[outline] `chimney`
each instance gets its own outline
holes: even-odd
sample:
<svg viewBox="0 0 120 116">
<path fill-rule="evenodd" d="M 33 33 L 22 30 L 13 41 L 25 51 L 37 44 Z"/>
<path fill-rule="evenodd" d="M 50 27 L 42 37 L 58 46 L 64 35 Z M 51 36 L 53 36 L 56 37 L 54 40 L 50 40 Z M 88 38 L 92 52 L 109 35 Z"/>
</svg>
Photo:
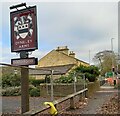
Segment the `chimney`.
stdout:
<svg viewBox="0 0 120 116">
<path fill-rule="evenodd" d="M 73 57 L 74 59 L 75 57 L 75 53 L 72 51 L 71 50 L 69 56 Z"/>
<path fill-rule="evenodd" d="M 69 50 L 67 46 L 60 46 L 58 47 L 57 47 L 56 51 L 61 52 L 67 55 L 68 55 L 68 52 Z"/>
</svg>

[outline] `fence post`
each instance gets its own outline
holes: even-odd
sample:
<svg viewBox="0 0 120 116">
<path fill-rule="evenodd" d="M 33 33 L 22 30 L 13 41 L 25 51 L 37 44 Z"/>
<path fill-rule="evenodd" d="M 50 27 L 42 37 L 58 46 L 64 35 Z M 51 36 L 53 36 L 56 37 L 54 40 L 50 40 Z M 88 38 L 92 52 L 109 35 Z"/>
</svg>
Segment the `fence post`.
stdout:
<svg viewBox="0 0 120 116">
<path fill-rule="evenodd" d="M 75 71 L 73 76 L 74 78 L 74 93 L 76 93 L 76 84 L 77 78 L 76 80 Z"/>
<path fill-rule="evenodd" d="M 74 109 L 75 107 L 74 101 L 74 97 L 71 97 L 70 100 L 70 109 Z"/>
<path fill-rule="evenodd" d="M 51 70 L 51 101 L 55 100 L 54 99 L 53 86 L 53 76 L 54 70 Z"/>
<path fill-rule="evenodd" d="M 83 97 L 82 92 L 79 96 L 79 101 L 82 101 L 83 99 Z"/>
<path fill-rule="evenodd" d="M 85 97 L 88 98 L 88 90 L 86 90 L 85 93 Z"/>
</svg>

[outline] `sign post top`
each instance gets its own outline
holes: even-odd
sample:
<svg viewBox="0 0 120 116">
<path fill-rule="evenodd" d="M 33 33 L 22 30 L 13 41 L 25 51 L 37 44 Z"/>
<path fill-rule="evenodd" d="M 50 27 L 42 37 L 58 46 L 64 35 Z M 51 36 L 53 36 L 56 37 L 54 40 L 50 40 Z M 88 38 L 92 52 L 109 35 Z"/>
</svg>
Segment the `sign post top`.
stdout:
<svg viewBox="0 0 120 116">
<path fill-rule="evenodd" d="M 11 6 L 10 9 L 12 9 L 24 6 L 26 7 L 26 3 L 22 3 L 20 4 Z"/>
</svg>

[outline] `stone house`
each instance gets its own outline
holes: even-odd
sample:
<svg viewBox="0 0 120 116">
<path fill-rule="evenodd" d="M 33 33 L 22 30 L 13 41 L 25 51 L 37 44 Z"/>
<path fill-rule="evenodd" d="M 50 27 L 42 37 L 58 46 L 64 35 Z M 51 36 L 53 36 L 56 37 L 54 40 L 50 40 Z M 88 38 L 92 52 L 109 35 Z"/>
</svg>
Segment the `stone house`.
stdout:
<svg viewBox="0 0 120 116">
<path fill-rule="evenodd" d="M 38 61 L 38 66 L 37 64 L 36 69 L 37 69 L 39 70 L 30 71 L 31 76 L 32 75 L 35 75 L 36 77 L 36 79 L 44 77 L 47 75 L 50 75 L 51 74 L 51 70 L 55 71 L 53 73 L 53 75 L 56 75 L 53 77 L 57 78 L 61 76 L 59 75 L 64 75 L 68 74 L 69 71 L 77 66 L 83 65 L 84 66 L 89 66 L 89 63 L 83 61 L 78 59 L 75 57 L 75 53 L 73 51 L 69 51 L 68 47 L 67 46 L 63 46 L 61 47 L 56 48 L 58 49 L 53 50 L 46 55 Z"/>
</svg>

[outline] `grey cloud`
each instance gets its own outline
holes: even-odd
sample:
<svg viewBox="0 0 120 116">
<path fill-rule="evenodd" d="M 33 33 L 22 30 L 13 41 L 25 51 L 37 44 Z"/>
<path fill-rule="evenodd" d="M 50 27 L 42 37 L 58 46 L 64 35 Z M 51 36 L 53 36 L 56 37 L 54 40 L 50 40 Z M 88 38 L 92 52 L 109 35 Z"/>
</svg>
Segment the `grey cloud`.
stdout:
<svg viewBox="0 0 120 116">
<path fill-rule="evenodd" d="M 72 3 L 66 2 L 62 2 L 58 3 L 56 2 L 52 2 L 44 3 L 46 2 L 40 3 L 41 2 L 35 3 L 29 3 L 28 1 L 28 5 L 36 4 L 37 5 L 38 23 L 38 29 L 39 47 L 41 50 L 41 52 L 38 51 L 32 54 L 38 57 L 41 57 L 48 51 L 55 48 L 60 45 L 67 45 L 75 51 L 77 52 L 78 51 L 82 53 L 82 56 L 78 54 L 78 57 L 85 59 L 88 57 L 85 52 L 92 48 L 94 52 L 105 49 L 110 48 L 110 38 L 114 37 L 115 38 L 116 38 L 114 45 L 115 51 L 117 47 L 117 37 L 118 39 L 117 32 L 117 28 L 118 24 L 117 19 L 117 3 L 106 2 L 108 3 L 103 2 L 99 3 L 95 2 L 88 3 L 90 2 L 77 2 L 79 3 L 71 2 Z M 3 24 L 8 25 L 4 27 L 2 28 L 6 28 L 9 24 L 9 18 L 4 16 Z M 9 16 L 9 11 L 7 8 L 7 13 Z M 4 6 L 4 10 L 6 10 L 6 6 Z M 12 4 L 13 3 L 9 3 L 8 6 Z"/>
</svg>

